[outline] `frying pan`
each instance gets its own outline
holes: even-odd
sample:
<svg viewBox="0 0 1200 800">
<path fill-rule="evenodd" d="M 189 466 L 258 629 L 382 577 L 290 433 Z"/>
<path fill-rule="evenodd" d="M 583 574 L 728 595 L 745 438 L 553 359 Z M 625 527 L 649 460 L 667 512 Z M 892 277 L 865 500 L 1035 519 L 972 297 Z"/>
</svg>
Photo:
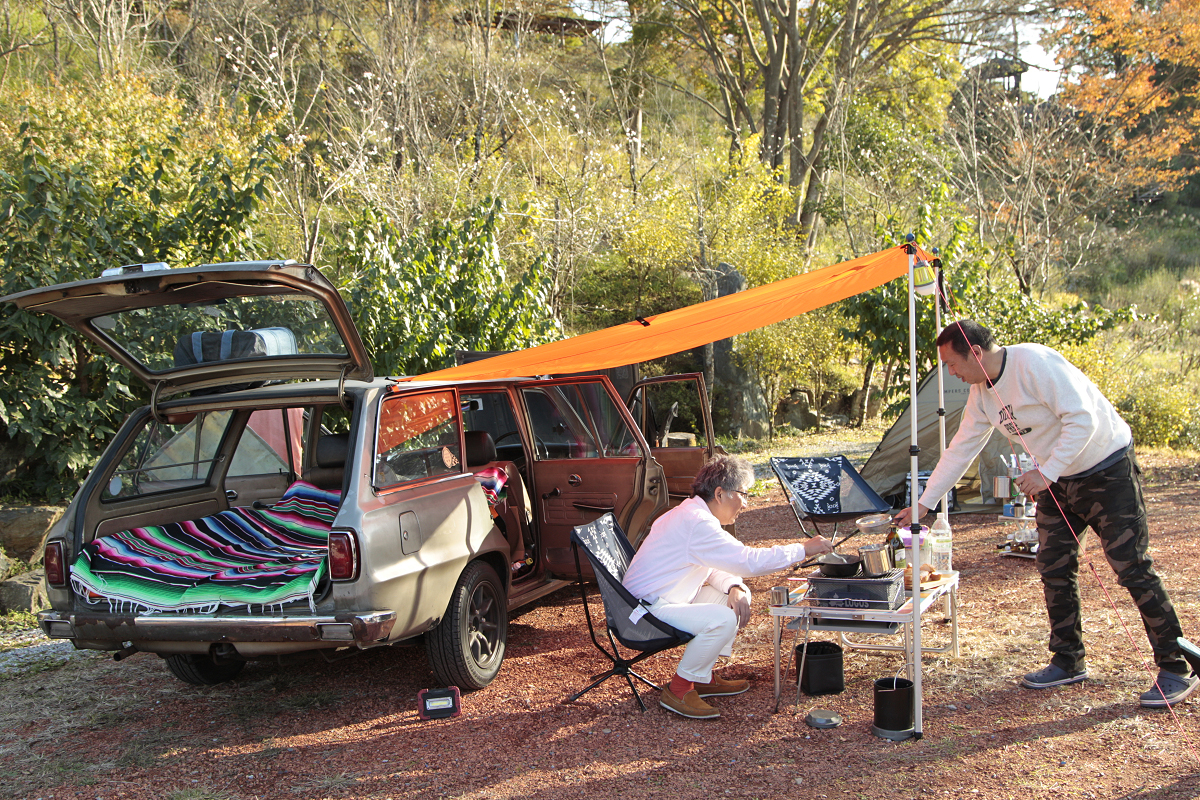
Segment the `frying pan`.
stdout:
<svg viewBox="0 0 1200 800">
<path fill-rule="evenodd" d="M 792 571 L 812 566 L 815 564 L 821 563 L 821 559 L 828 555 L 834 555 L 834 553 L 822 554 L 822 555 L 807 559 L 802 563 L 797 564 L 792 567 Z M 839 541 L 835 539 L 831 544 L 832 548 L 836 549 L 850 539 L 857 535 L 860 531 L 854 530 Z M 827 575 L 827 577 L 838 577 L 838 576 L 826 574 L 822 567 L 822 573 Z M 850 557 L 855 559 L 856 566 L 860 561 L 856 557 Z M 841 577 L 846 577 L 849 575 L 842 575 Z M 857 565 L 854 570 L 857 571 Z"/>
<path fill-rule="evenodd" d="M 819 569 L 823 576 L 837 578 L 847 578 L 856 575 L 859 571 L 861 564 L 861 557 L 856 555 L 852 556 L 836 553 L 821 554 L 817 559 Z"/>
</svg>

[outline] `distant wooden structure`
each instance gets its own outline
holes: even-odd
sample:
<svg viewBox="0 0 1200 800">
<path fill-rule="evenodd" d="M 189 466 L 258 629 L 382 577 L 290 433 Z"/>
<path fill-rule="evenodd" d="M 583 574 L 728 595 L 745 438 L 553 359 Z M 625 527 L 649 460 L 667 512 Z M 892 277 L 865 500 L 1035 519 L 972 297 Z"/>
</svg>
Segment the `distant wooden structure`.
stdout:
<svg viewBox="0 0 1200 800">
<path fill-rule="evenodd" d="M 1002 81 L 1008 94 L 1015 99 L 1020 97 L 1020 89 L 1021 75 L 1028 70 L 1028 66 L 1023 60 L 1009 58 L 993 57 L 978 65 L 972 67 L 967 70 L 968 76 L 977 81 L 991 81 L 998 80 Z"/>
<path fill-rule="evenodd" d="M 453 17 L 456 24 L 465 25 L 486 25 L 505 30 L 511 30 L 519 33 L 528 31 L 553 34 L 561 36 L 587 36 L 602 28 L 605 23 L 597 20 L 590 20 L 567 16 L 526 12 L 496 11 L 490 23 L 470 11 L 466 11 Z"/>
</svg>

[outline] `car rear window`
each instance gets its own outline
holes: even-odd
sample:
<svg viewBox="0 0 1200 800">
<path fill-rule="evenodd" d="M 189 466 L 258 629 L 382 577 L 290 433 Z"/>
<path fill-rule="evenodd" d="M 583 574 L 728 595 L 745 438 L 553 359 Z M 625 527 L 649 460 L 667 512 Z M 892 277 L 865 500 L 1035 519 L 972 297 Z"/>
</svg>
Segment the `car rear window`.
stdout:
<svg viewBox="0 0 1200 800">
<path fill-rule="evenodd" d="M 136 437 L 133 446 L 127 451 L 102 492 L 102 500 L 112 500 L 202 485 L 207 482 L 217 453 L 231 418 L 232 411 L 199 412 L 186 420 L 166 421 L 150 420 Z"/>
</svg>

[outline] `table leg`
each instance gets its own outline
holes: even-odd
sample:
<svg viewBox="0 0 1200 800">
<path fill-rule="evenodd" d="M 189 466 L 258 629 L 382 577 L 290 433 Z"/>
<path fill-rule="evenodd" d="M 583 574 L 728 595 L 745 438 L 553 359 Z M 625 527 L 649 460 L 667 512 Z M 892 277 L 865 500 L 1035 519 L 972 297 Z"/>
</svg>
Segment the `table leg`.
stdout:
<svg viewBox="0 0 1200 800">
<path fill-rule="evenodd" d="M 960 657 L 960 651 L 957 615 L 958 607 L 957 586 L 952 586 L 949 594 L 952 648 L 954 657 Z"/>
<path fill-rule="evenodd" d="M 781 693 L 780 668 L 780 658 L 781 654 L 780 647 L 781 633 L 780 616 L 773 616 L 774 671 L 774 694 L 776 707 L 778 707 Z"/>
<path fill-rule="evenodd" d="M 801 658 L 798 662 L 797 669 L 795 704 L 799 706 L 800 702 L 801 686 L 801 678 L 807 658 L 807 647 L 810 635 L 809 618 L 807 615 L 803 617 L 804 637 L 804 645 Z"/>
</svg>

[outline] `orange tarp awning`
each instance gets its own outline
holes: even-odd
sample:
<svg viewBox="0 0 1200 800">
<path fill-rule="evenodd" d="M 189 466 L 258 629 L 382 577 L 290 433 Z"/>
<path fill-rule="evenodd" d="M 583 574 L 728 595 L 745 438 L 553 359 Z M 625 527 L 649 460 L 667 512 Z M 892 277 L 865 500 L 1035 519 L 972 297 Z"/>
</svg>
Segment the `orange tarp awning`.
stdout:
<svg viewBox="0 0 1200 800">
<path fill-rule="evenodd" d="M 644 318 L 647 325 L 637 320 L 552 343 L 418 376 L 414 380 L 458 380 L 588 372 L 646 361 L 687 350 L 784 320 L 869 290 L 907 273 L 908 259 L 904 245 L 702 303 Z M 918 258 L 931 261 L 932 256 L 917 248 Z"/>
</svg>

